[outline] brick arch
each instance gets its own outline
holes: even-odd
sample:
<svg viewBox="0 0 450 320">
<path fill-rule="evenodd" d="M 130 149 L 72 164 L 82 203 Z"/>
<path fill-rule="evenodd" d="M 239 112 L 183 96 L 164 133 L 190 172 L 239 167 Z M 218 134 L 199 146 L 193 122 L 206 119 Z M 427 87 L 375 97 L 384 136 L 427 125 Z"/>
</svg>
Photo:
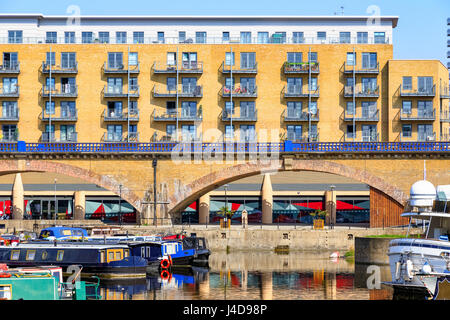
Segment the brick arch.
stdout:
<svg viewBox="0 0 450 320">
<path fill-rule="evenodd" d="M 46 172 L 55 173 L 81 179 L 88 182 L 95 184 L 114 193 L 119 194 L 119 185 L 122 184 L 121 194 L 123 199 L 129 203 L 140 213 L 141 207 L 141 199 L 124 184 L 110 176 L 100 175 L 94 172 L 78 167 L 66 164 L 44 160 L 2 160 L 0 163 L 0 175 L 28 172 Z"/>
<path fill-rule="evenodd" d="M 259 161 L 251 163 L 240 164 L 219 170 L 199 178 L 185 186 L 182 191 L 177 191 L 169 198 L 170 202 L 168 208 L 170 212 L 174 213 L 179 212 L 201 196 L 223 185 L 246 177 L 270 172 L 283 171 L 311 171 L 335 174 L 356 180 L 382 192 L 397 202 L 401 205 L 405 203 L 407 196 L 402 190 L 380 178 L 364 170 L 354 168 L 330 161 L 320 160 L 306 160 L 294 159 L 289 168 L 285 168 L 282 160 L 272 161 L 269 165 Z"/>
</svg>

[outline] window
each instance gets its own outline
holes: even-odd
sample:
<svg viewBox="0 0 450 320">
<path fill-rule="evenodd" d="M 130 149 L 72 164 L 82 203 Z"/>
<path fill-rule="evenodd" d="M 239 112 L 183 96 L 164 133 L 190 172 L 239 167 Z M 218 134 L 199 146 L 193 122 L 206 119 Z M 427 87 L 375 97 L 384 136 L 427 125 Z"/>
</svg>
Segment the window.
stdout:
<svg viewBox="0 0 450 320">
<path fill-rule="evenodd" d="M 302 110 L 302 102 L 300 101 L 295 101 L 297 102 L 292 101 L 288 101 L 290 102 L 287 102 L 287 117 L 290 118 L 296 118 L 294 119 L 300 118 L 300 117 Z"/>
<path fill-rule="evenodd" d="M 362 44 L 367 44 L 368 42 L 368 32 L 357 32 L 357 43 Z"/>
<path fill-rule="evenodd" d="M 17 93 L 18 91 L 18 85 L 17 87 L 18 82 L 17 77 L 6 77 L 4 78 L 3 79 L 3 93 Z"/>
<path fill-rule="evenodd" d="M 412 106 L 412 101 L 410 101 L 404 100 L 406 101 L 402 101 L 402 113 L 405 114 L 411 114 Z"/>
<path fill-rule="evenodd" d="M 72 69 L 76 67 L 76 53 L 74 52 L 65 52 L 61 53 L 61 68 L 64 69 Z"/>
<path fill-rule="evenodd" d="M 42 138 L 43 138 L 43 141 L 54 141 L 55 135 L 55 126 L 53 125 L 50 126 L 48 125 L 45 126 L 45 131 Z"/>
<path fill-rule="evenodd" d="M 167 65 L 170 66 L 175 66 L 177 64 L 176 53 L 177 52 L 167 52 Z"/>
<path fill-rule="evenodd" d="M 351 37 L 351 33 L 349 32 L 340 32 L 340 43 L 350 43 Z"/>
<path fill-rule="evenodd" d="M 107 78 L 107 92 L 110 93 L 114 93 L 121 94 L 122 92 L 122 78 L 118 78 L 112 77 L 111 78 Z"/>
<path fill-rule="evenodd" d="M 235 80 L 233 76 L 233 78 L 228 77 L 226 78 L 225 79 L 225 87 L 228 88 L 234 88 L 235 84 Z"/>
<path fill-rule="evenodd" d="M 362 125 L 362 141 L 367 142 L 375 142 L 378 140 L 377 137 L 376 125 Z"/>
<path fill-rule="evenodd" d="M 308 58 L 309 62 L 313 62 L 317 63 L 318 61 L 318 56 L 317 52 L 308 52 Z"/>
<path fill-rule="evenodd" d="M 194 93 L 195 89 L 197 85 L 197 78 L 191 77 L 184 77 L 186 78 L 182 78 L 182 92 L 185 93 Z"/>
<path fill-rule="evenodd" d="M 285 43 L 286 41 L 286 32 L 275 32 L 272 36 L 272 43 Z"/>
<path fill-rule="evenodd" d="M 412 77 L 408 76 L 404 76 L 402 80 L 402 86 L 403 90 L 412 90 Z"/>
<path fill-rule="evenodd" d="M 46 43 L 57 43 L 57 32 L 46 32 Z"/>
<path fill-rule="evenodd" d="M 137 66 L 138 64 L 138 53 L 136 52 L 129 52 L 128 58 L 128 62 L 129 66 Z"/>
<path fill-rule="evenodd" d="M 241 101 L 240 104 L 240 114 L 241 118 L 245 119 L 254 118 L 255 114 L 255 102 L 253 101 Z"/>
<path fill-rule="evenodd" d="M 194 101 L 182 101 L 181 108 L 181 113 L 183 117 L 195 117 L 197 113 L 197 103 Z"/>
<path fill-rule="evenodd" d="M 355 108 L 353 102 L 347 102 L 346 109 L 347 116 L 348 115 L 354 115 L 355 113 Z"/>
<path fill-rule="evenodd" d="M 434 140 L 434 138 L 433 125 L 429 124 L 418 124 L 418 141 L 430 141 Z"/>
<path fill-rule="evenodd" d="M 419 92 L 430 93 L 432 93 L 433 89 L 433 77 L 418 77 L 417 83 L 418 83 L 417 87 Z"/>
<path fill-rule="evenodd" d="M 109 52 L 108 55 L 108 67 L 112 69 L 123 69 L 123 53 L 121 52 Z"/>
<path fill-rule="evenodd" d="M 430 100 L 426 100 L 428 101 L 418 101 L 418 115 L 419 117 L 428 118 L 432 118 L 433 116 L 433 102 Z"/>
<path fill-rule="evenodd" d="M 107 128 L 107 137 L 108 141 L 122 141 L 122 125 L 108 125 Z"/>
<path fill-rule="evenodd" d="M 253 125 L 241 125 L 240 128 L 240 140 L 243 142 L 255 142 L 256 138 L 255 130 L 255 126 Z"/>
<path fill-rule="evenodd" d="M 326 32 L 322 32 L 324 31 L 320 32 L 317 32 L 317 40 L 320 41 L 325 41 L 326 39 Z"/>
<path fill-rule="evenodd" d="M 8 33 L 8 43 L 22 43 L 23 41 L 23 32 L 20 30 L 9 30 Z"/>
<path fill-rule="evenodd" d="M 287 92 L 293 94 L 297 94 L 302 92 L 302 78 L 287 78 Z"/>
<path fill-rule="evenodd" d="M 230 65 L 234 65 L 235 63 L 235 53 L 233 52 L 226 52 L 225 57 L 225 65 L 230 66 Z"/>
<path fill-rule="evenodd" d="M 167 126 L 166 124 L 166 134 L 169 139 L 171 139 L 176 133 L 176 126 L 172 124 L 168 124 Z"/>
<path fill-rule="evenodd" d="M 75 43 L 75 33 L 76 32 L 68 31 L 64 33 L 65 42 L 66 44 Z"/>
<path fill-rule="evenodd" d="M 108 102 L 107 111 L 108 117 L 122 117 L 123 108 L 122 107 L 122 102 L 118 101 L 110 101 Z"/>
<path fill-rule="evenodd" d="M 108 254 L 108 261 L 113 261 L 114 259 L 114 252 L 113 251 L 109 251 Z"/>
<path fill-rule="evenodd" d="M 317 78 L 310 78 L 309 81 L 309 91 L 316 91 L 318 89 L 317 82 Z"/>
<path fill-rule="evenodd" d="M 176 102 L 174 101 L 167 101 L 166 104 L 166 113 L 169 114 L 175 114 L 177 113 L 176 106 Z"/>
<path fill-rule="evenodd" d="M 362 109 L 362 117 L 365 118 L 374 118 L 376 114 L 377 110 L 377 106 L 376 101 L 364 101 L 361 103 Z"/>
<path fill-rule="evenodd" d="M 293 32 L 293 43 L 304 43 L 304 33 L 302 32 Z"/>
<path fill-rule="evenodd" d="M 49 101 L 46 101 L 45 104 L 45 112 L 47 115 L 51 115 L 55 114 L 55 102 L 53 101 L 52 100 L 51 105 Z"/>
<path fill-rule="evenodd" d="M 46 64 L 47 66 L 50 65 L 54 66 L 55 64 L 55 52 L 47 52 L 46 55 Z"/>
<path fill-rule="evenodd" d="M 177 89 L 177 87 L 176 78 L 172 77 L 168 77 L 166 81 L 167 87 L 167 91 L 176 91 Z"/>
<path fill-rule="evenodd" d="M 240 35 L 240 42 L 243 43 L 251 43 L 251 32 L 241 32 Z"/>
<path fill-rule="evenodd" d="M 256 81 L 254 77 L 250 78 L 246 77 L 242 77 L 241 79 L 240 77 L 240 82 L 241 88 L 246 88 L 248 91 L 253 92 L 255 88 Z"/>
<path fill-rule="evenodd" d="M 66 118 L 71 118 L 76 116 L 76 106 L 75 101 L 61 101 L 60 105 L 61 107 L 61 117 Z"/>
<path fill-rule="evenodd" d="M 351 139 L 355 138 L 355 133 L 354 126 L 352 125 L 347 125 L 347 138 Z"/>
<path fill-rule="evenodd" d="M 186 40 L 186 32 L 184 31 L 179 31 L 178 35 L 178 39 L 179 43 L 184 43 Z"/>
<path fill-rule="evenodd" d="M 61 125 L 60 128 L 60 140 L 63 141 L 67 141 L 76 142 L 76 138 L 75 125 Z"/>
<path fill-rule="evenodd" d="M 183 52 L 182 55 L 182 67 L 185 69 L 189 69 L 193 68 L 193 69 L 197 68 L 197 53 L 195 52 Z"/>
<path fill-rule="evenodd" d="M 116 33 L 116 43 L 121 44 L 127 43 L 127 33 L 124 31 L 119 31 L 117 32 Z"/>
<path fill-rule="evenodd" d="M 240 59 L 241 69 L 253 69 L 255 68 L 256 60 L 255 53 L 253 52 L 247 52 L 249 53 L 244 52 L 242 53 L 241 54 Z"/>
<path fill-rule="evenodd" d="M 12 286 L 10 285 L 0 285 L 0 300 L 12 300 Z"/>
<path fill-rule="evenodd" d="M 385 32 L 374 32 L 374 43 L 378 43 L 382 44 L 386 43 L 385 36 Z"/>
<path fill-rule="evenodd" d="M 12 250 L 11 253 L 10 260 L 19 260 L 20 252 L 20 250 Z"/>
<path fill-rule="evenodd" d="M 157 33 L 157 37 L 158 43 L 165 43 L 165 41 L 164 32 L 160 32 L 162 31 L 158 32 Z"/>
<path fill-rule="evenodd" d="M 257 36 L 257 40 L 259 44 L 269 43 L 269 33 L 267 32 L 258 32 Z"/>
<path fill-rule="evenodd" d="M 206 41 L 207 33 L 205 32 L 196 32 L 196 43 L 206 43 Z"/>
<path fill-rule="evenodd" d="M 287 140 L 292 141 L 301 141 L 302 139 L 302 125 L 288 125 L 287 128 Z"/>
<path fill-rule="evenodd" d="M 140 44 L 144 43 L 144 32 L 140 31 L 137 31 L 133 32 L 133 43 L 137 43 Z"/>
<path fill-rule="evenodd" d="M 27 261 L 31 261 L 35 259 L 36 251 L 37 250 L 27 250 L 26 255 L 26 259 Z"/>
<path fill-rule="evenodd" d="M 356 53 L 350 52 L 348 52 L 347 55 L 347 59 L 346 64 L 349 66 L 355 66 L 356 64 Z"/>
<path fill-rule="evenodd" d="M 5 118 L 13 118 L 18 117 L 17 101 L 3 101 L 2 104 L 2 117 Z"/>
<path fill-rule="evenodd" d="M 103 250 L 101 251 L 100 252 L 100 261 L 101 263 L 105 263 L 105 251 Z"/>
<path fill-rule="evenodd" d="M 230 40 L 230 33 L 228 32 L 222 32 L 222 42 L 224 43 L 228 43 Z"/>
<path fill-rule="evenodd" d="M 3 125 L 2 128 L 3 138 L 2 140 L 6 142 L 12 142 L 17 141 L 18 135 L 17 126 L 15 125 Z"/>
<path fill-rule="evenodd" d="M 230 125 L 225 125 L 225 139 L 228 140 L 232 140 L 234 137 L 234 126 Z"/>
<path fill-rule="evenodd" d="M 375 92 L 375 91 L 377 88 L 377 78 L 373 77 L 375 78 L 363 78 L 361 79 L 362 85 L 362 92 L 365 93 Z"/>
<path fill-rule="evenodd" d="M 235 102 L 227 101 L 225 103 L 225 111 L 227 115 L 227 117 L 230 115 L 234 115 L 235 112 L 234 103 Z"/>
<path fill-rule="evenodd" d="M 122 258 L 122 252 L 121 251 L 117 251 L 115 256 L 115 260 L 121 260 Z"/>
<path fill-rule="evenodd" d="M 288 52 L 287 55 L 287 61 L 290 63 L 301 63 L 302 61 L 302 52 Z"/>
<path fill-rule="evenodd" d="M 82 43 L 92 43 L 93 41 L 93 32 L 82 32 Z"/>
<path fill-rule="evenodd" d="M 402 127 L 402 137 L 411 137 L 412 135 L 412 125 L 410 124 L 403 124 Z"/>
<path fill-rule="evenodd" d="M 181 130 L 182 128 L 182 140 L 185 141 L 189 141 L 196 140 L 196 126 L 194 125 L 182 125 Z"/>
<path fill-rule="evenodd" d="M 138 78 L 136 77 L 130 77 L 129 86 L 129 90 L 132 91 L 137 91 L 139 86 L 138 85 Z"/>
<path fill-rule="evenodd" d="M 376 69 L 377 67 L 377 53 L 362 53 L 362 69 Z"/>
<path fill-rule="evenodd" d="M 99 42 L 102 43 L 109 43 L 110 41 L 110 39 L 109 32 L 99 32 Z"/>
<path fill-rule="evenodd" d="M 18 53 L 16 52 L 4 52 L 3 55 L 3 67 L 6 69 L 17 69 L 19 65 L 18 62 Z"/>
</svg>

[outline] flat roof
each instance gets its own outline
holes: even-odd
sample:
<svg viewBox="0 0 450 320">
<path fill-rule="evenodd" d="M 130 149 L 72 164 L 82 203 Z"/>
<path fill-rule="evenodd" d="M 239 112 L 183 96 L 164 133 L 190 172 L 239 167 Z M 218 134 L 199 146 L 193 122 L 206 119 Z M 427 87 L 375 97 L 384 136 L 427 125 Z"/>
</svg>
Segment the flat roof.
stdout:
<svg viewBox="0 0 450 320">
<path fill-rule="evenodd" d="M 1 13 L 0 17 L 9 19 L 14 18 L 29 18 L 54 20 L 71 18 L 75 17 L 86 20 L 158 20 L 239 20 L 302 20 L 306 21 L 315 20 L 349 20 L 364 20 L 376 18 L 380 18 L 380 20 L 392 21 L 392 26 L 394 29 L 397 25 L 399 17 L 397 16 L 361 16 L 357 15 L 353 16 L 348 15 L 344 16 L 333 15 L 329 16 L 310 16 L 288 15 L 82 15 L 78 16 L 70 15 L 44 15 L 40 13 Z"/>
</svg>

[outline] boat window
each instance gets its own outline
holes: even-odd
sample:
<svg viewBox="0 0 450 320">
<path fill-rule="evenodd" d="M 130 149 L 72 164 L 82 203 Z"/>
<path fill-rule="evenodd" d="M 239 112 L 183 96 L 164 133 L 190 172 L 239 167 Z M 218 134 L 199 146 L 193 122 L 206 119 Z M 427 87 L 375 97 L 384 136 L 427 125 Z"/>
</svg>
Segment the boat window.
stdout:
<svg viewBox="0 0 450 320">
<path fill-rule="evenodd" d="M 26 259 L 27 260 L 34 260 L 35 258 L 36 251 L 34 250 L 27 250 Z"/>
<path fill-rule="evenodd" d="M 115 252 L 111 251 L 110 250 L 108 260 L 111 261 L 115 260 L 114 259 L 114 253 Z"/>
<path fill-rule="evenodd" d="M 61 261 L 63 260 L 64 252 L 63 250 L 58 250 L 57 255 L 57 261 Z"/>
<path fill-rule="evenodd" d="M 127 248 L 124 252 L 124 257 L 129 257 L 129 251 Z"/>
<path fill-rule="evenodd" d="M 12 298 L 12 289 L 11 285 L 0 285 L 0 300 L 11 300 Z"/>
<path fill-rule="evenodd" d="M 11 253 L 11 259 L 9 260 L 19 260 L 20 252 L 20 250 L 12 250 Z"/>
<path fill-rule="evenodd" d="M 72 234 L 71 230 L 65 229 L 67 230 L 62 230 L 61 234 L 65 236 L 70 236 Z"/>
<path fill-rule="evenodd" d="M 47 251 L 43 251 L 42 254 L 42 260 L 46 260 L 48 255 Z"/>
<path fill-rule="evenodd" d="M 100 262 L 103 263 L 105 262 L 105 251 L 103 250 L 101 251 L 100 252 Z"/>
<path fill-rule="evenodd" d="M 121 259 L 121 254 L 122 252 L 121 251 L 117 251 L 116 254 L 116 259 L 114 260 L 121 260 L 122 258 Z"/>
</svg>

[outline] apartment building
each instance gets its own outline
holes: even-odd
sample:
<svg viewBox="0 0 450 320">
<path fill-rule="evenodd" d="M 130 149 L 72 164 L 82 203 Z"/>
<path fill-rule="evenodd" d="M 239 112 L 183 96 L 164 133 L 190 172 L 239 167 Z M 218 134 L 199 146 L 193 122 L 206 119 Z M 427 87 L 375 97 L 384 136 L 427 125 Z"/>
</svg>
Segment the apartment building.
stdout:
<svg viewBox="0 0 450 320">
<path fill-rule="evenodd" d="M 307 142 L 450 141 L 449 81 L 447 68 L 438 60 L 393 60 L 393 34 L 398 22 L 398 16 L 384 16 L 374 21 L 366 16 L 46 16 L 39 14 L 1 14 L 0 19 L 0 61 L 1 141 L 6 142 L 128 142 L 187 141 L 219 142 L 232 140 L 241 142 L 286 140 Z"/>
</svg>

